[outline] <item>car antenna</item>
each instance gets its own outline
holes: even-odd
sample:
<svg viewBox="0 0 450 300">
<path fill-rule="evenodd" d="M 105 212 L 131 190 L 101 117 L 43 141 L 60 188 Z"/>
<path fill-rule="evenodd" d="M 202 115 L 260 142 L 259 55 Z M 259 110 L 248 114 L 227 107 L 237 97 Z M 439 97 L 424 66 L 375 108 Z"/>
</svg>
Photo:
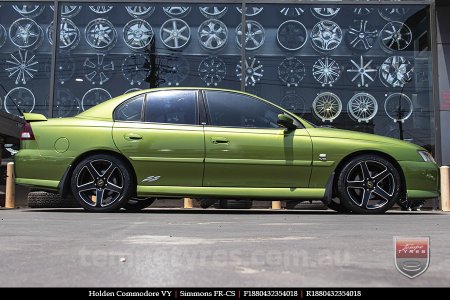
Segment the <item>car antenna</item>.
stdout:
<svg viewBox="0 0 450 300">
<path fill-rule="evenodd" d="M 3 85 L 3 84 L 0 83 L 0 85 L 6 94 L 5 99 L 5 103 L 6 101 L 6 96 L 10 97 L 9 98 L 13 103 L 18 111 L 20 115 L 20 116 L 24 117 L 24 113 L 23 112 L 15 101 L 9 94 L 9 93 Z M 6 107 L 6 104 L 5 105 Z"/>
</svg>

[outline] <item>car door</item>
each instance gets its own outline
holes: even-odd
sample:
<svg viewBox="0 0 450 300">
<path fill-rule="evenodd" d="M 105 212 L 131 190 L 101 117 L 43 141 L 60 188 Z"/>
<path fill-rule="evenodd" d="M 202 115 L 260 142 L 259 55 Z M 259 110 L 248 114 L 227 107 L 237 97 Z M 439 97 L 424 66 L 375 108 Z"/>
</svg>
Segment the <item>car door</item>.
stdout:
<svg viewBox="0 0 450 300">
<path fill-rule="evenodd" d="M 114 141 L 119 150 L 130 159 L 137 174 L 137 184 L 147 186 L 201 186 L 203 177 L 204 147 L 204 137 L 203 126 L 199 125 L 198 118 L 197 90 L 167 90 L 165 91 L 155 91 L 140 95 L 124 103 L 115 110 L 115 120 L 113 132 Z"/>
<path fill-rule="evenodd" d="M 257 187 L 308 187 L 311 169 L 312 149 L 311 139 L 307 131 L 301 128 L 289 132 L 277 125 L 278 115 L 284 112 L 272 104 L 244 94 L 224 91 L 210 90 L 203 91 L 208 115 L 208 124 L 205 128 L 205 165 L 204 186 Z"/>
</svg>

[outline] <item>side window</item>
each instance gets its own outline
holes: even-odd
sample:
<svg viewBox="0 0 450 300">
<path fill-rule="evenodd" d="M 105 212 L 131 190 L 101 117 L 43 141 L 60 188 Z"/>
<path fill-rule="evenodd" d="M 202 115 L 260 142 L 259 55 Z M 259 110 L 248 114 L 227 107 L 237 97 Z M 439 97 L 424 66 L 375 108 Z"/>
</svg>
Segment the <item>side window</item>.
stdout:
<svg viewBox="0 0 450 300">
<path fill-rule="evenodd" d="M 147 100 L 145 112 L 145 121 L 148 122 L 179 124 L 188 124 L 197 125 L 197 91 L 168 90 L 170 91 L 164 91 L 152 92 L 147 94 Z"/>
<path fill-rule="evenodd" d="M 141 121 L 142 111 L 144 100 L 144 95 L 140 95 L 126 101 L 116 108 L 114 115 L 115 122 L 116 121 Z"/>
<path fill-rule="evenodd" d="M 206 91 L 206 95 L 210 117 L 212 125 L 217 126 L 242 127 L 255 128 L 277 128 L 281 127 L 277 123 L 279 114 L 284 112 L 274 106 L 254 98 L 241 94 L 228 92 L 214 91 Z"/>
</svg>

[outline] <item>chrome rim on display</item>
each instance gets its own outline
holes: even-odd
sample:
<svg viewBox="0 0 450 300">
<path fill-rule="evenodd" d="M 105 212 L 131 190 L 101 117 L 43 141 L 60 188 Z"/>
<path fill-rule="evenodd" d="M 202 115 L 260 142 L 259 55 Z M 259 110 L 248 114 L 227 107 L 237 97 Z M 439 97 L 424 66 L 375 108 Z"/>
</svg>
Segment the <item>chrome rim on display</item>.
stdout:
<svg viewBox="0 0 450 300">
<path fill-rule="evenodd" d="M 306 73 L 305 66 L 299 59 L 293 57 L 287 58 L 282 61 L 278 67 L 278 75 L 280 80 L 285 83 L 288 87 L 292 86 L 297 87 L 304 77 Z"/>
<path fill-rule="evenodd" d="M 324 8 L 311 8 L 311 11 L 314 16 L 320 19 L 328 19 L 333 18 L 339 13 L 340 9 L 341 8 L 322 7 Z"/>
<path fill-rule="evenodd" d="M 190 39 L 191 35 L 189 25 L 184 21 L 180 19 L 170 19 L 166 21 L 161 25 L 160 33 L 160 37 L 163 43 L 167 48 L 174 49 L 179 49 L 187 45 Z"/>
<path fill-rule="evenodd" d="M 216 19 L 208 19 L 198 26 L 198 33 L 199 41 L 202 47 L 206 48 L 208 50 L 217 50 L 222 48 L 226 44 L 228 36 L 228 31 L 226 25 L 222 22 Z"/>
<path fill-rule="evenodd" d="M 132 54 L 124 59 L 122 66 L 122 72 L 124 77 L 129 81 L 131 85 L 135 84 L 140 85 L 145 81 L 146 81 L 150 74 L 151 68 L 150 64 L 148 60 L 144 55 L 140 54 Z"/>
<path fill-rule="evenodd" d="M 111 60 L 105 61 L 106 54 L 97 53 L 96 58 L 90 59 L 88 56 L 85 60 L 83 64 L 83 68 L 85 72 L 85 78 L 93 84 L 98 84 L 102 85 L 110 79 L 114 73 L 114 62 Z"/>
<path fill-rule="evenodd" d="M 112 98 L 112 97 L 108 91 L 104 89 L 100 88 L 92 88 L 83 95 L 81 106 L 82 106 L 82 110 L 84 111 L 92 107 Z"/>
<path fill-rule="evenodd" d="M 378 11 L 381 17 L 388 21 L 399 20 L 404 20 L 406 19 L 410 9 L 409 8 L 401 7 L 403 8 L 397 7 L 388 7 L 386 8 L 378 9 Z"/>
<path fill-rule="evenodd" d="M 53 109 L 54 113 L 58 118 L 62 118 L 72 116 L 77 114 L 80 110 L 80 105 L 79 101 L 72 93 L 69 89 L 63 88 L 56 89 Z"/>
<path fill-rule="evenodd" d="M 62 18 L 60 24 L 60 29 L 59 34 L 60 40 L 58 45 L 60 49 L 64 49 L 71 50 L 77 47 L 79 43 L 80 39 L 80 33 L 78 27 L 70 20 L 66 18 Z M 50 44 L 53 45 L 54 36 L 54 25 L 53 20 L 47 29 L 47 38 Z"/>
<path fill-rule="evenodd" d="M 205 83 L 208 86 L 217 86 L 225 78 L 226 72 L 226 65 L 223 60 L 219 58 L 214 56 L 210 56 L 202 60 L 198 67 L 199 76 Z"/>
<path fill-rule="evenodd" d="M 396 183 L 392 173 L 382 162 L 365 160 L 355 165 L 348 174 L 345 185 L 348 195 L 353 203 L 358 206 L 368 210 L 378 209 L 389 203 L 395 193 L 396 187 Z"/>
<path fill-rule="evenodd" d="M 60 10 L 61 14 L 61 16 L 68 18 L 76 16 L 81 10 L 82 8 L 82 6 L 76 6 L 66 5 L 62 5 Z M 54 6 L 52 5 L 50 5 L 51 10 L 54 11 Z"/>
<path fill-rule="evenodd" d="M 16 104 L 22 112 L 30 113 L 34 110 L 35 106 L 35 97 L 33 93 L 28 89 L 24 87 L 16 87 L 7 93 L 4 99 L 4 108 L 6 112 L 11 114 L 20 115 L 20 113 L 17 109 Z M 15 103 L 10 100 L 13 99 Z"/>
<path fill-rule="evenodd" d="M 163 10 L 166 15 L 172 18 L 182 18 L 186 16 L 191 11 L 191 7 L 163 7 Z"/>
<path fill-rule="evenodd" d="M 400 56 L 391 56 L 385 60 L 379 69 L 379 75 L 381 80 L 386 86 L 399 87 L 404 87 L 405 83 L 411 81 L 413 76 L 414 68 L 412 64 L 404 57 Z"/>
<path fill-rule="evenodd" d="M 302 97 L 294 93 L 289 93 L 285 95 L 281 101 L 280 105 L 284 108 L 300 117 L 302 117 L 305 111 L 305 106 L 304 101 Z"/>
<path fill-rule="evenodd" d="M 321 58 L 316 61 L 313 66 L 313 76 L 316 80 L 318 82 L 322 84 L 323 87 L 327 85 L 331 87 L 339 78 L 341 74 L 341 68 L 337 62 L 331 58 L 325 57 L 326 58 Z"/>
<path fill-rule="evenodd" d="M 247 6 L 245 15 L 248 16 L 255 16 L 262 12 L 263 11 L 263 7 L 261 7 Z M 236 8 L 241 15 L 242 13 L 242 8 L 240 7 L 236 7 Z"/>
<path fill-rule="evenodd" d="M 381 31 L 380 38 L 380 42 L 386 49 L 393 50 L 398 50 L 398 51 L 406 49 L 410 45 L 412 41 L 412 33 L 409 27 L 405 24 L 401 22 L 393 21 L 386 24 Z"/>
<path fill-rule="evenodd" d="M 384 104 L 384 108 L 387 115 L 390 118 L 395 122 L 403 122 L 411 116 L 413 112 L 413 104 L 410 98 L 406 94 L 400 93 L 393 93 L 387 97 Z"/>
<path fill-rule="evenodd" d="M 285 16 L 288 17 L 297 17 L 303 14 L 306 11 L 301 7 L 295 7 L 289 6 L 291 7 L 284 7 L 280 9 L 280 13 Z"/>
<path fill-rule="evenodd" d="M 140 19 L 134 19 L 125 24 L 123 31 L 123 37 L 124 41 L 128 47 L 135 50 L 139 50 L 147 47 L 151 42 L 154 36 L 153 30 L 151 26 L 147 21 Z"/>
<path fill-rule="evenodd" d="M 117 33 L 112 23 L 107 20 L 102 18 L 98 18 L 91 21 L 86 25 L 85 32 L 85 37 L 88 44 L 93 48 L 99 50 L 109 50 L 114 47 L 117 40 Z"/>
<path fill-rule="evenodd" d="M 364 57 L 360 55 L 360 60 L 357 64 L 356 60 L 351 60 L 352 66 L 346 70 L 348 75 L 352 76 L 350 81 L 357 84 L 358 87 L 368 87 L 370 83 L 374 81 L 376 77 L 378 70 L 377 68 L 373 68 L 372 65 L 373 60 L 367 61 L 369 62 L 364 62 Z"/>
<path fill-rule="evenodd" d="M 90 10 L 94 12 L 95 13 L 99 14 L 103 14 L 107 13 L 113 9 L 113 6 L 89 6 Z"/>
<path fill-rule="evenodd" d="M 9 29 L 9 37 L 12 43 L 16 46 L 23 49 L 33 49 L 38 47 L 42 39 L 43 32 L 41 27 L 33 20 L 28 18 L 21 18 L 12 23 Z"/>
<path fill-rule="evenodd" d="M 15 78 L 15 84 L 20 84 L 26 85 L 29 80 L 33 79 L 35 75 L 38 71 L 37 66 L 40 63 L 35 59 L 35 55 L 25 50 L 20 50 L 16 53 L 10 54 L 10 59 L 7 59 L 6 62 L 9 67 L 5 69 L 9 74 L 9 78 Z"/>
<path fill-rule="evenodd" d="M 349 45 L 355 50 L 364 52 L 371 49 L 375 43 L 378 37 L 378 31 L 375 27 L 368 23 L 368 21 L 362 20 L 355 20 L 349 28 L 346 36 L 346 40 Z"/>
<path fill-rule="evenodd" d="M 141 90 L 140 88 L 130 88 L 132 89 L 128 89 L 128 90 L 124 92 L 124 95 L 130 93 L 138 91 L 142 91 Z"/>
<path fill-rule="evenodd" d="M 318 95 L 313 102 L 312 106 L 315 114 L 323 122 L 327 121 L 331 122 L 339 116 L 342 110 L 342 103 L 340 99 L 336 94 L 329 92 L 325 92 Z"/>
<path fill-rule="evenodd" d="M 351 98 L 348 103 L 348 112 L 351 118 L 360 122 L 364 122 L 368 123 L 372 119 L 374 118 L 377 113 L 378 109 L 378 105 L 376 99 L 371 95 L 367 93 L 358 93 Z"/>
<path fill-rule="evenodd" d="M 155 7 L 153 6 L 126 6 L 125 8 L 130 15 L 135 18 L 147 18 L 153 14 L 155 10 Z"/>
<path fill-rule="evenodd" d="M 259 60 L 258 60 L 254 57 L 248 57 L 245 61 L 244 71 L 245 77 L 245 86 L 255 86 L 256 83 L 260 81 L 263 76 L 263 72 L 264 72 L 263 66 Z M 242 76 L 242 66 L 241 68 L 242 61 L 240 61 L 237 65 L 236 72 L 238 79 L 241 80 Z"/>
<path fill-rule="evenodd" d="M 56 68 L 57 72 L 55 72 L 56 79 L 61 83 L 59 84 L 64 84 L 64 83 L 72 78 L 75 72 L 75 64 L 74 60 L 70 57 L 66 55 L 63 56 L 58 58 L 56 62 Z"/>
<path fill-rule="evenodd" d="M 308 35 L 306 27 L 300 22 L 295 20 L 289 20 L 284 22 L 278 27 L 277 34 L 277 40 L 280 46 L 286 50 L 290 51 L 294 51 L 298 50 L 304 46 L 307 40 Z"/>
<path fill-rule="evenodd" d="M 170 56 L 168 57 L 164 57 L 160 58 L 159 68 L 160 76 L 163 80 L 163 82 L 169 86 L 179 86 L 181 82 L 183 82 L 187 77 L 189 73 L 189 64 L 184 56 Z"/>
<path fill-rule="evenodd" d="M 253 20 L 246 20 L 245 37 L 245 50 L 255 50 L 259 48 L 264 44 L 265 38 L 265 31 L 261 24 Z M 242 31 L 242 24 L 239 24 L 236 29 L 236 40 L 238 47 L 242 47 L 241 43 Z"/>
<path fill-rule="evenodd" d="M 365 8 L 357 7 L 359 8 L 355 8 L 353 12 L 355 12 L 353 13 L 359 16 L 365 16 L 371 14 L 374 10 L 374 8 Z"/>
<path fill-rule="evenodd" d="M 218 19 L 224 16 L 226 13 L 228 9 L 228 7 L 216 6 L 208 6 L 204 7 L 199 7 L 199 9 L 203 16 L 207 18 L 211 18 Z"/>
<path fill-rule="evenodd" d="M 13 5 L 13 9 L 23 16 L 26 17 L 33 18 L 41 14 L 45 8 L 45 6 L 43 5 Z"/>
<path fill-rule="evenodd" d="M 105 159 L 100 160 L 87 161 L 81 169 L 76 178 L 76 190 L 79 196 L 87 205 L 98 208 L 111 206 L 119 200 L 125 187 L 124 184 L 124 176 L 117 164 Z"/>
<path fill-rule="evenodd" d="M 324 20 L 319 22 L 312 28 L 311 33 L 311 42 L 314 47 L 322 51 L 328 51 L 336 49 L 342 41 L 342 30 L 334 21 Z"/>
<path fill-rule="evenodd" d="M 6 41 L 6 36 L 7 34 L 5 29 L 0 23 L 0 49 L 3 46 Z"/>
</svg>

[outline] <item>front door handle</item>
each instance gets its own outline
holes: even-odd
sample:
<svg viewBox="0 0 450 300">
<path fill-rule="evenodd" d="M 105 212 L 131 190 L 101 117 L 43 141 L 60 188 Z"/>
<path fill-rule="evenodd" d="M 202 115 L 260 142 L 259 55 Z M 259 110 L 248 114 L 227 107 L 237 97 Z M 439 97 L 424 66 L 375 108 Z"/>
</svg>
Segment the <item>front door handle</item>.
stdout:
<svg viewBox="0 0 450 300">
<path fill-rule="evenodd" d="M 133 133 L 129 133 L 124 135 L 125 140 L 132 141 L 137 140 L 141 140 L 143 137 L 141 135 Z"/>
<path fill-rule="evenodd" d="M 229 143 L 229 140 L 227 138 L 223 137 L 211 137 L 210 139 L 213 144 L 225 144 Z"/>
</svg>

